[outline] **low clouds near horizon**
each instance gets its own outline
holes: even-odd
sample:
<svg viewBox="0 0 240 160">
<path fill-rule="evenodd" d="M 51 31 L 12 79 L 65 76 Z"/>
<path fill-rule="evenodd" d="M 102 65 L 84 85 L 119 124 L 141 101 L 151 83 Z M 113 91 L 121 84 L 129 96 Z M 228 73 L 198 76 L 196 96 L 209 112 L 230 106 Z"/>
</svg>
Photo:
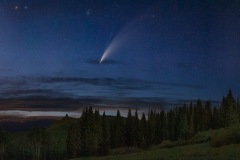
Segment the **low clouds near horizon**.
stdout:
<svg viewBox="0 0 240 160">
<path fill-rule="evenodd" d="M 183 93 L 183 91 L 196 90 L 204 90 L 206 87 L 196 84 L 186 84 L 167 82 L 160 82 L 137 79 L 123 78 L 110 78 L 104 77 L 102 78 L 98 77 L 94 78 L 86 77 L 20 77 L 16 78 L 0 79 L 0 95 L 1 99 L 31 99 L 36 100 L 38 99 L 43 100 L 48 98 L 51 99 L 65 99 L 66 103 L 58 104 L 56 108 L 53 104 L 47 104 L 31 105 L 26 107 L 32 107 L 40 110 L 45 108 L 54 109 L 61 108 L 61 111 L 67 103 L 72 103 L 70 99 L 76 100 L 77 101 L 73 108 L 69 107 L 65 109 L 76 109 L 76 103 L 80 106 L 85 106 L 89 105 L 102 106 L 125 107 L 154 107 L 165 108 L 174 105 L 182 99 L 189 99 L 190 102 L 199 97 L 189 97 Z M 10 110 L 11 106 L 12 105 L 8 105 Z"/>
</svg>

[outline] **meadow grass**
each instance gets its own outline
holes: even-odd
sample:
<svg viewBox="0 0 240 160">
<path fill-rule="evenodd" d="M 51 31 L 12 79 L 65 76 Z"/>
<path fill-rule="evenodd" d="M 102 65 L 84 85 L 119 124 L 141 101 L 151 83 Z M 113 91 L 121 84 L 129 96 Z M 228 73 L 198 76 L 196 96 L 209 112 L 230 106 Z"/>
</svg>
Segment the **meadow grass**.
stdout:
<svg viewBox="0 0 240 160">
<path fill-rule="evenodd" d="M 104 157 L 90 157 L 71 159 L 74 160 L 228 160 L 236 160 L 240 159 L 240 144 L 233 144 L 220 147 L 216 148 L 212 148 L 209 143 L 203 143 L 201 144 L 189 145 L 170 148 L 161 148 L 156 146 L 147 151 L 143 151 L 135 153 L 128 154 L 112 155 Z"/>
</svg>

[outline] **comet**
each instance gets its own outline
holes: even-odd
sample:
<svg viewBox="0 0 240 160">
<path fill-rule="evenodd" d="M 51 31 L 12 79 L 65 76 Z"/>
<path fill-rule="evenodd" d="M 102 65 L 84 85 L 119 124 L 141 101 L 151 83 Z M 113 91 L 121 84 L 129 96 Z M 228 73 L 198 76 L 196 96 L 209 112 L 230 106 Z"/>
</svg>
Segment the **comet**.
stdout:
<svg viewBox="0 0 240 160">
<path fill-rule="evenodd" d="M 100 63 L 102 63 L 110 54 L 114 52 L 114 50 L 115 50 L 119 49 L 117 48 L 121 46 L 121 41 L 117 40 L 120 38 L 115 37 L 117 38 L 112 41 L 104 52 L 100 60 Z"/>
<path fill-rule="evenodd" d="M 104 52 L 99 62 L 100 63 L 101 63 L 108 57 L 119 49 L 124 43 L 125 41 L 126 43 L 126 33 L 124 33 L 123 31 L 121 32 L 115 36 L 113 40 L 110 43 Z"/>
<path fill-rule="evenodd" d="M 115 53 L 121 49 L 127 46 L 127 45 L 131 45 L 132 42 L 137 40 L 138 39 L 141 32 L 140 30 L 142 26 L 141 21 L 141 20 L 146 17 L 141 17 L 134 20 L 134 21 L 130 23 L 117 34 L 109 44 L 105 50 L 99 62 L 100 64 L 110 56 L 114 53 Z"/>
</svg>

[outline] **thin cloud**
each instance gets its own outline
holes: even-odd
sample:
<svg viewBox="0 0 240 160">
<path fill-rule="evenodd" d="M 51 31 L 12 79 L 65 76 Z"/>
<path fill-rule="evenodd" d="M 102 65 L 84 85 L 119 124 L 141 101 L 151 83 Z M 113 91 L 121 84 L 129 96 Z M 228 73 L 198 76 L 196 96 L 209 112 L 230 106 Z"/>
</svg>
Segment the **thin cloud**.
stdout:
<svg viewBox="0 0 240 160">
<path fill-rule="evenodd" d="M 196 90 L 203 89 L 206 87 L 195 84 L 190 84 L 166 82 L 158 82 L 139 79 L 123 78 L 101 78 L 97 77 L 93 78 L 85 77 L 40 77 L 36 78 L 24 77 L 20 77 L 13 80 L 9 79 L 0 79 L 0 91 L 1 101 L 0 110 L 11 110 L 15 109 L 24 110 L 43 110 L 47 111 L 52 110 L 57 110 L 61 111 L 66 110 L 76 110 L 90 105 L 104 107 L 102 106 L 125 107 L 149 107 L 164 108 L 175 105 L 176 103 L 180 103 L 177 98 L 182 90 L 189 89 Z M 180 98 L 188 98 L 184 96 Z"/>
</svg>

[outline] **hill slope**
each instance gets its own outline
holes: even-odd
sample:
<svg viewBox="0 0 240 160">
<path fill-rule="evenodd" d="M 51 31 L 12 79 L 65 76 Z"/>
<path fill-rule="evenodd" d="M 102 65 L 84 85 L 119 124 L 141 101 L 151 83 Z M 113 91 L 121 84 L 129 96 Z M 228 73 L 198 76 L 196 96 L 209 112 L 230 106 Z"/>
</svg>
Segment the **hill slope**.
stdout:
<svg viewBox="0 0 240 160">
<path fill-rule="evenodd" d="M 128 154 L 120 155 L 115 155 L 103 157 L 96 157 L 84 158 L 72 159 L 75 160 L 121 160 L 125 159 L 130 160 L 179 160 L 204 160 L 208 159 L 215 160 L 235 160 L 239 159 L 240 148 L 240 144 L 233 144 L 216 148 L 211 148 L 209 144 L 210 143 L 203 143 L 201 144 L 182 146 L 171 148 L 157 148 L 157 147 L 150 149 L 150 150 L 137 153 Z"/>
</svg>

